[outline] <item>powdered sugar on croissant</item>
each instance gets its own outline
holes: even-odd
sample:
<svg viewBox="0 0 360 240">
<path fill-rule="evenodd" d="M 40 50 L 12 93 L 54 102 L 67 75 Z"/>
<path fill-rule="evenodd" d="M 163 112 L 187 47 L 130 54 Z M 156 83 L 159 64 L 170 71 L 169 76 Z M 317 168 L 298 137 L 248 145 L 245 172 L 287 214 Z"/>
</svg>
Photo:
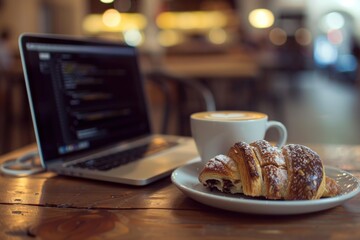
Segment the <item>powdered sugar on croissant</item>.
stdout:
<svg viewBox="0 0 360 240">
<path fill-rule="evenodd" d="M 339 188 L 335 181 L 325 176 L 323 165 L 320 158 L 317 153 L 305 146 L 294 144 L 290 144 L 285 146 L 280 149 L 272 146 L 266 140 L 260 140 L 249 144 L 242 142 L 235 143 L 230 149 L 227 156 L 223 155 L 219 155 L 210 160 L 199 175 L 199 180 L 204 186 L 217 189 L 224 192 L 235 193 L 243 193 L 249 196 L 259 197 L 261 196 L 270 199 L 303 200 L 312 199 L 317 199 L 321 197 L 334 196 L 339 194 Z"/>
</svg>

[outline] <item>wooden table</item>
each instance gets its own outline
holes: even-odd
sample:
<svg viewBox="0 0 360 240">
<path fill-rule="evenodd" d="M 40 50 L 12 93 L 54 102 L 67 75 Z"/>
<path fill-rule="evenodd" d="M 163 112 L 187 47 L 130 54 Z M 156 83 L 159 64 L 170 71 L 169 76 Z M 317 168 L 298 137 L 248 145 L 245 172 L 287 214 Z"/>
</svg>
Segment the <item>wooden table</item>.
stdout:
<svg viewBox="0 0 360 240">
<path fill-rule="evenodd" d="M 169 177 L 145 187 L 135 187 L 118 184 L 60 176 L 50 173 L 45 173 L 27 177 L 18 178 L 0 175 L 0 239 L 32 239 L 36 236 L 40 239 L 84 239 L 88 237 L 94 239 L 249 239 L 360 239 L 360 194 L 342 205 L 326 211 L 302 215 L 282 216 L 251 215 L 220 210 L 200 204 L 182 194 L 171 182 Z M 360 177 L 360 146 L 323 145 L 309 146 L 317 151 L 327 165 L 335 166 L 352 172 L 355 176 Z M 33 145 L 0 157 L 0 162 L 21 155 L 37 146 Z"/>
</svg>

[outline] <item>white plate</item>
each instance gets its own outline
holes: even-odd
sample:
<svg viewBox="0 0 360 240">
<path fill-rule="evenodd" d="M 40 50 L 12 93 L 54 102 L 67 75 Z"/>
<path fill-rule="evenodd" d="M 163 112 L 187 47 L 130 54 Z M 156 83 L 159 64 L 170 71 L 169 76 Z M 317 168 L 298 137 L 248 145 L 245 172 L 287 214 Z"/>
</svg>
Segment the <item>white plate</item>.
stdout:
<svg viewBox="0 0 360 240">
<path fill-rule="evenodd" d="M 318 199 L 319 200 L 300 200 L 292 201 L 256 199 L 239 194 L 234 195 L 222 193 L 216 190 L 211 191 L 200 183 L 198 179 L 199 172 L 201 171 L 201 163 L 197 162 L 180 167 L 173 172 L 171 177 L 172 181 L 184 194 L 193 199 L 204 204 L 218 208 L 238 212 L 257 214 L 270 214 L 279 215 L 298 214 L 314 212 L 332 208 L 341 204 L 355 196 L 360 192 L 360 183 L 358 179 L 351 174 L 336 168 L 330 167 L 325 167 L 326 175 L 336 180 L 341 188 L 341 194 L 335 197 Z"/>
</svg>

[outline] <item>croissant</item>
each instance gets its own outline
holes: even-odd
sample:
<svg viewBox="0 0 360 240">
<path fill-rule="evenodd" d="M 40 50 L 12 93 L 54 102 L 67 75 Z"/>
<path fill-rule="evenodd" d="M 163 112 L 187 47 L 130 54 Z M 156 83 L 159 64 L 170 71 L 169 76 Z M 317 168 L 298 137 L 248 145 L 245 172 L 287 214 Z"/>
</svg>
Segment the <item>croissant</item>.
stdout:
<svg viewBox="0 0 360 240">
<path fill-rule="evenodd" d="M 259 140 L 249 144 L 242 142 L 235 143 L 230 149 L 227 155 L 220 154 L 209 160 L 199 175 L 199 180 L 204 186 L 227 193 L 243 193 L 244 195 L 256 197 L 264 197 L 268 199 L 303 200 L 318 199 L 322 197 L 329 197 L 338 195 L 340 191 L 336 181 L 326 176 L 322 162 L 318 154 L 309 148 L 305 146 L 297 144 L 289 144 L 279 148 L 270 145 L 270 143 L 264 140 Z"/>
</svg>

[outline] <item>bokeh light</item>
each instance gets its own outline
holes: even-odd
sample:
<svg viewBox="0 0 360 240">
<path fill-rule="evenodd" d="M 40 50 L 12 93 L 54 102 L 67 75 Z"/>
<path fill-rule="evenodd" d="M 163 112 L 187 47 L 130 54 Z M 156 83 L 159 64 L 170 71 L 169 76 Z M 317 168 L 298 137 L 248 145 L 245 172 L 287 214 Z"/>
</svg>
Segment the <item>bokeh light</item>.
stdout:
<svg viewBox="0 0 360 240">
<path fill-rule="evenodd" d="M 297 43 L 303 46 L 306 46 L 311 44 L 312 40 L 312 35 L 310 31 L 308 29 L 304 28 L 300 28 L 295 31 L 295 39 Z"/>
<path fill-rule="evenodd" d="M 137 13 L 121 13 L 121 18 L 120 22 L 116 25 L 110 25 L 112 26 L 105 25 L 103 17 L 103 15 L 97 14 L 90 14 L 85 17 L 82 24 L 83 28 L 84 31 L 93 34 L 95 34 L 103 32 L 123 32 L 129 30 L 135 29 L 142 30 L 146 27 L 147 23 L 145 16 L 141 14 Z"/>
<path fill-rule="evenodd" d="M 267 28 L 271 27 L 274 23 L 274 16 L 272 12 L 270 10 L 266 9 L 254 9 L 256 10 L 251 11 L 249 15 L 249 21 L 252 26 L 256 28 Z"/>
<path fill-rule="evenodd" d="M 105 3 L 107 4 L 112 3 L 115 1 L 113 0 L 100 0 L 100 2 Z"/>
<path fill-rule="evenodd" d="M 124 32 L 124 39 L 127 44 L 131 46 L 138 46 L 142 43 L 144 38 L 139 30 L 135 29 L 131 29 L 133 30 L 128 30 Z"/>
<path fill-rule="evenodd" d="M 115 27 L 120 24 L 121 20 L 121 16 L 119 12 L 115 9 L 108 9 L 103 13 L 102 20 L 105 25 L 109 27 Z"/>
<path fill-rule="evenodd" d="M 89 14 L 91 15 L 87 15 L 82 24 L 82 26 L 85 31 L 94 34 L 92 33 L 97 33 L 102 31 L 103 27 L 103 23 L 97 14 Z"/>
<path fill-rule="evenodd" d="M 226 31 L 224 29 L 218 28 L 214 28 L 209 31 L 208 36 L 209 41 L 214 44 L 224 44 L 226 41 L 228 37 Z"/>
<path fill-rule="evenodd" d="M 161 46 L 168 47 L 176 45 L 182 42 L 183 42 L 184 38 L 178 31 L 172 30 L 164 30 L 160 32 L 158 36 L 158 40 Z"/>
<path fill-rule="evenodd" d="M 331 12 L 322 17 L 320 21 L 320 28 L 323 30 L 321 31 L 327 32 L 336 29 L 340 29 L 344 26 L 345 22 L 343 15 L 337 12 Z"/>
<path fill-rule="evenodd" d="M 333 29 L 335 30 L 332 30 L 327 33 L 327 37 L 330 43 L 334 44 L 335 45 L 340 45 L 343 41 L 344 39 L 342 31 L 338 29 Z"/>
<path fill-rule="evenodd" d="M 283 29 L 279 28 L 273 28 L 269 33 L 269 38 L 272 43 L 277 46 L 280 46 L 286 43 L 287 39 L 287 34 Z"/>
<path fill-rule="evenodd" d="M 216 11 L 211 11 L 207 12 L 203 11 L 194 11 L 192 12 L 164 12 L 158 15 L 156 22 L 157 26 L 161 29 L 169 29 L 192 30 L 197 29 L 199 30 L 217 28 L 221 28 L 227 25 L 227 17 L 223 13 Z"/>
<path fill-rule="evenodd" d="M 336 69 L 340 72 L 351 72 L 356 71 L 357 67 L 357 61 L 355 56 L 351 54 L 343 54 L 338 57 L 338 60 L 336 64 Z"/>
<path fill-rule="evenodd" d="M 337 61 L 338 55 L 338 51 L 336 47 L 328 41 L 327 37 L 323 36 L 320 36 L 315 39 L 314 50 L 314 58 L 316 62 L 319 66 L 325 66 L 333 64 Z"/>
</svg>

